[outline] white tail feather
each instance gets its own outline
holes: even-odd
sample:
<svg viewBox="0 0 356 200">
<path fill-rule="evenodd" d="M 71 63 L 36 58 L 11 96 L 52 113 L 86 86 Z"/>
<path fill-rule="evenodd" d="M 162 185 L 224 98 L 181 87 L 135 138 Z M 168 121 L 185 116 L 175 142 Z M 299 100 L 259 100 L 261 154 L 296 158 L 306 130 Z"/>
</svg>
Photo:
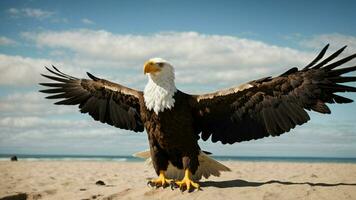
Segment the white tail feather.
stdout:
<svg viewBox="0 0 356 200">
<path fill-rule="evenodd" d="M 202 177 L 207 178 L 212 175 L 212 176 L 216 176 L 219 177 L 222 171 L 231 171 L 229 168 L 215 160 L 203 152 L 201 151 L 198 157 L 199 163 L 199 164 L 198 168 L 196 172 L 192 177 L 193 180 L 200 180 Z M 178 169 L 178 168 L 174 166 L 169 162 L 169 164 L 166 173 L 166 177 L 170 179 L 182 179 L 184 176 L 184 170 L 182 169 Z M 136 153 L 133 156 L 141 158 L 146 159 L 146 164 L 148 165 L 152 165 L 152 161 L 151 159 L 150 152 L 148 151 L 144 151 Z"/>
</svg>

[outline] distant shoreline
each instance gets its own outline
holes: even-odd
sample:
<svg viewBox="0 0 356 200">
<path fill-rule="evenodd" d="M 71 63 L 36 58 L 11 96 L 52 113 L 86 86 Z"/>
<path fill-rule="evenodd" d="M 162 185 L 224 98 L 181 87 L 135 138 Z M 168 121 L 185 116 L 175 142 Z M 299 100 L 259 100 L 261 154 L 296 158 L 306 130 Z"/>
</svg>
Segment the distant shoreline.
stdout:
<svg viewBox="0 0 356 200">
<path fill-rule="evenodd" d="M 36 154 L 38 155 L 22 154 L 0 154 L 0 161 L 6 161 L 10 160 L 11 156 L 16 155 L 19 160 L 32 161 L 42 161 L 40 160 L 49 161 L 102 161 L 125 162 L 141 162 L 145 160 L 143 159 L 134 157 L 129 155 L 125 156 L 119 156 L 97 155 L 44 155 Z M 257 162 L 286 162 L 309 163 L 356 163 L 356 158 L 350 158 L 328 157 L 290 157 L 268 156 L 211 156 L 220 161 L 234 161 Z"/>
</svg>

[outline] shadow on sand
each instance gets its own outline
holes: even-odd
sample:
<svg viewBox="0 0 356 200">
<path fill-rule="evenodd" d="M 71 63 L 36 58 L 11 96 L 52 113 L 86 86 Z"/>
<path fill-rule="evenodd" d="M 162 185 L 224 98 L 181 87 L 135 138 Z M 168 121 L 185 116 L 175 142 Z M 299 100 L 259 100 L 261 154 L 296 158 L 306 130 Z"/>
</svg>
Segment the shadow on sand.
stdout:
<svg viewBox="0 0 356 200">
<path fill-rule="evenodd" d="M 200 183 L 201 187 L 210 187 L 223 188 L 244 187 L 257 187 L 270 184 L 294 185 L 304 185 L 315 186 L 325 187 L 346 186 L 356 186 L 356 183 L 322 183 L 302 182 L 293 182 L 285 181 L 273 180 L 262 182 L 255 182 L 238 179 L 234 180 L 222 181 L 208 181 L 202 182 Z"/>
</svg>

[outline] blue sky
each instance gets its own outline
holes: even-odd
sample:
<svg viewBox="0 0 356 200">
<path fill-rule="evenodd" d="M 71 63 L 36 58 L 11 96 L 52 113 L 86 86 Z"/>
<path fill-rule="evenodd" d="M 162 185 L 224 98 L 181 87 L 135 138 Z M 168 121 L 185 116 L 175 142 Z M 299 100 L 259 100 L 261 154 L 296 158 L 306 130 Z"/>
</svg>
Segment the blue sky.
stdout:
<svg viewBox="0 0 356 200">
<path fill-rule="evenodd" d="M 0 153 L 59 154 L 87 154 L 126 155 L 148 148 L 145 133 L 138 134 L 113 128 L 93 121 L 89 116 L 79 114 L 76 107 L 54 106 L 52 101 L 44 100 L 44 96 L 36 91 L 40 89 L 37 83 L 44 80 L 38 74 L 45 72 L 42 66 L 54 64 L 64 71 L 83 78 L 86 71 L 131 87 L 142 90 L 146 82 L 146 78 L 142 73 L 142 63 L 152 57 L 162 57 L 170 61 L 176 68 L 177 88 L 192 93 L 203 93 L 240 84 L 247 81 L 271 75 L 277 75 L 291 67 L 297 66 L 301 67 L 309 62 L 325 44 L 331 43 L 331 51 L 346 45 L 350 46 L 342 56 L 356 53 L 356 15 L 353 10 L 356 6 L 354 1 L 223 1 L 98 1 L 0 1 Z M 313 156 L 356 157 L 356 118 L 354 114 L 356 104 L 330 106 L 334 114 L 328 116 L 312 113 L 310 122 L 280 137 L 271 138 L 231 145 L 213 144 L 209 142 L 200 142 L 201 147 L 218 155 L 257 156 Z M 356 94 L 345 94 L 351 98 L 356 99 Z"/>
</svg>

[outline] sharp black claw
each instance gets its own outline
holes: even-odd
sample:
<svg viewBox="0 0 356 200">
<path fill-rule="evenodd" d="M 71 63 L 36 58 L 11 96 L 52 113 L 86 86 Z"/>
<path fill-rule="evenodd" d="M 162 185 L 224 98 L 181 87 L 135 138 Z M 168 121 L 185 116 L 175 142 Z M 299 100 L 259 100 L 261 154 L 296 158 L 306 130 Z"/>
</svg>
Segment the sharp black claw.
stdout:
<svg viewBox="0 0 356 200">
<path fill-rule="evenodd" d="M 181 188 L 180 186 L 180 191 L 183 193 L 186 189 L 186 188 L 182 186 Z"/>
<path fill-rule="evenodd" d="M 172 189 L 176 187 L 176 185 L 174 181 L 171 181 L 169 184 Z"/>
<path fill-rule="evenodd" d="M 152 181 L 148 181 L 147 184 L 147 186 L 154 187 L 155 186 L 153 182 Z"/>
<path fill-rule="evenodd" d="M 175 183 L 172 181 L 170 184 L 171 191 L 172 189 L 173 191 L 176 187 Z"/>
</svg>

